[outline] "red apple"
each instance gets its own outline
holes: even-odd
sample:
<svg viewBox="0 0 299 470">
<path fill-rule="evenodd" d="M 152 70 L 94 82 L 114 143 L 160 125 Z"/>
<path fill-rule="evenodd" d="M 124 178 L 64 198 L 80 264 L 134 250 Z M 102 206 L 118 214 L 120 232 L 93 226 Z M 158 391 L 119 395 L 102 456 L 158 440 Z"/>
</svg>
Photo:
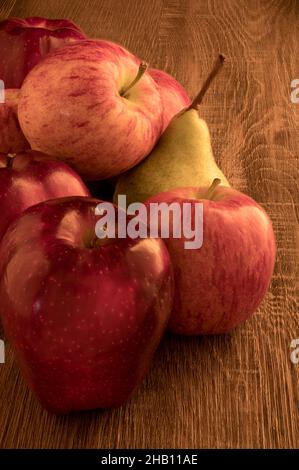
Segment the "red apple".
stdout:
<svg viewBox="0 0 299 470">
<path fill-rule="evenodd" d="M 70 196 L 87 196 L 91 195 L 78 175 L 64 163 L 57 161 L 49 160 L 51 157 L 32 151 L 28 150 L 13 156 L 4 154 L 0 154 L 0 205 L 1 209 L 0 228 L 0 241 L 8 227 L 24 210 L 33 205 L 49 199 Z"/>
<path fill-rule="evenodd" d="M 159 92 L 154 81 L 142 65 L 139 71 L 136 57 L 120 46 L 111 42 L 102 40 L 86 40 L 59 49 L 50 54 L 29 73 L 22 87 L 19 108 L 19 120 L 24 133 L 33 148 L 52 155 L 65 161 L 78 171 L 81 176 L 88 180 L 102 179 L 117 175 L 135 165 L 150 152 L 161 133 L 162 127 L 162 105 Z"/>
<path fill-rule="evenodd" d="M 163 108 L 163 127 L 162 131 L 164 131 L 174 116 L 183 109 L 187 107 L 192 103 L 186 91 L 183 87 L 175 78 L 163 71 L 158 69 L 150 69 L 149 72 L 152 77 L 158 85 L 158 89 L 162 100 Z"/>
<path fill-rule="evenodd" d="M 125 402 L 144 376 L 166 327 L 172 305 L 172 278 L 169 256 L 163 241 L 153 239 L 112 239 L 100 240 L 95 238 L 95 225 L 98 218 L 94 212 L 99 200 L 75 197 L 45 202 L 30 208 L 9 228 L 0 246 L 0 309 L 5 331 L 13 346 L 27 381 L 45 408 L 57 413 L 63 413 L 75 410 L 118 406 Z"/>
<path fill-rule="evenodd" d="M 65 44 L 87 38 L 82 30 L 70 20 L 62 19 L 55 20 L 36 17 L 27 18 L 25 19 L 13 17 L 0 22 L 0 48 L 1 52 L 0 61 L 0 77 L 4 82 L 6 88 L 19 88 L 28 72 L 48 53 Z"/>
<path fill-rule="evenodd" d="M 228 332 L 247 319 L 255 312 L 266 293 L 271 279 L 275 260 L 275 240 L 271 222 L 264 210 L 251 198 L 229 187 L 218 186 L 206 200 L 207 189 L 189 188 L 180 188 L 148 198 L 147 204 L 154 202 L 179 203 L 182 208 L 184 203 L 191 203 L 193 228 L 195 225 L 195 204 L 199 202 L 203 204 L 203 245 L 197 249 L 185 249 L 185 237 L 176 239 L 172 237 L 165 239 L 174 267 L 175 289 L 174 306 L 169 325 L 170 330 L 176 333 L 188 335 L 215 334 Z"/>
<path fill-rule="evenodd" d="M 17 114 L 18 101 L 20 89 L 6 89 L 4 92 L 4 102 L 0 102 L 0 152 L 7 153 L 14 153 L 30 148 L 30 146 L 23 133 L 20 127 Z"/>
</svg>

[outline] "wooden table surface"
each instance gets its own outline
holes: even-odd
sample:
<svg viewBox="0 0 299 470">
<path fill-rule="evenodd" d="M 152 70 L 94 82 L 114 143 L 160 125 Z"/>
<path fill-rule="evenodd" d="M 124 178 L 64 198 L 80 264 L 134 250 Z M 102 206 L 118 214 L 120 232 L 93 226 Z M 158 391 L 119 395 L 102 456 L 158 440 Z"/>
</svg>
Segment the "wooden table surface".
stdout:
<svg viewBox="0 0 299 470">
<path fill-rule="evenodd" d="M 91 37 L 101 37 L 119 42 L 151 64 L 173 74 L 185 86 L 191 97 L 195 95 L 219 50 L 227 57 L 226 66 L 204 100 L 200 111 L 210 126 L 216 159 L 233 185 L 253 197 L 266 208 L 273 221 L 278 246 L 276 267 L 270 291 L 254 318 L 232 333 L 221 337 L 185 338 L 168 335 L 162 342 L 146 380 L 126 405 L 119 409 L 89 412 L 63 417 L 52 416 L 43 410 L 24 384 L 8 345 L 6 363 L 0 366 L 0 447 L 99 448 L 201 448 L 206 447 L 219 448 L 248 447 L 267 448 L 297 448 L 299 441 L 299 366 L 290 361 L 291 340 L 299 337 L 298 278 L 299 252 L 298 218 L 299 214 L 299 104 L 292 104 L 290 97 L 292 80 L 299 77 L 299 1 L 272 1 L 123 0 L 0 0 L 0 17 L 21 16 L 67 17 L 79 23 Z"/>
</svg>

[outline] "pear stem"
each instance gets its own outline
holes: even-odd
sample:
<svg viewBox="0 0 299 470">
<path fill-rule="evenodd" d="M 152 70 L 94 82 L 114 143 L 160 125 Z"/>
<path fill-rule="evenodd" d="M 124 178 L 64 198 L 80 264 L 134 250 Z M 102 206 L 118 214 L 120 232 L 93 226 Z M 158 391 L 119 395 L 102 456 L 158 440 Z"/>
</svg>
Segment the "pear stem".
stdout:
<svg viewBox="0 0 299 470">
<path fill-rule="evenodd" d="M 7 168 L 11 169 L 13 166 L 13 161 L 16 155 L 17 154 L 7 154 L 6 167 Z"/>
<path fill-rule="evenodd" d="M 208 190 L 203 198 L 206 199 L 211 199 L 216 188 L 220 183 L 221 185 L 221 180 L 219 178 L 215 178 L 212 183 Z"/>
<path fill-rule="evenodd" d="M 127 88 L 126 88 L 120 93 L 122 97 L 126 97 L 125 96 L 128 92 L 141 78 L 147 69 L 148 68 L 148 64 L 145 62 L 141 62 L 136 76 L 133 81 L 129 84 Z"/>
<path fill-rule="evenodd" d="M 190 106 L 187 108 L 188 110 L 192 109 L 196 109 L 200 105 L 202 101 L 204 96 L 209 88 L 212 82 L 220 70 L 225 60 L 224 56 L 220 53 L 214 64 L 213 68 L 205 81 L 196 97 L 194 99 Z"/>
</svg>

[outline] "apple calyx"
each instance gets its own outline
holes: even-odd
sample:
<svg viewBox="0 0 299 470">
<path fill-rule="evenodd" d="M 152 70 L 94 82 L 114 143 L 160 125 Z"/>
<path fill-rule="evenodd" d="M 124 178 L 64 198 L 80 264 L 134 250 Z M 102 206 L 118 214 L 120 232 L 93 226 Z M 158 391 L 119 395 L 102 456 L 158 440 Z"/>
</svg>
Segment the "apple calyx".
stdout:
<svg viewBox="0 0 299 470">
<path fill-rule="evenodd" d="M 207 191 L 205 195 L 202 197 L 200 198 L 207 199 L 212 199 L 213 194 L 216 188 L 220 183 L 221 185 L 221 179 L 217 178 L 215 178 L 210 186 Z"/>
<path fill-rule="evenodd" d="M 140 80 L 147 69 L 148 68 L 148 64 L 145 62 L 141 62 L 136 76 L 133 80 L 126 88 L 122 90 L 120 94 L 123 98 L 127 98 L 129 96 L 126 96 L 129 90 L 133 88 L 138 81 Z"/>
<path fill-rule="evenodd" d="M 9 154 L 11 153 L 7 154 L 6 167 L 6 168 L 11 169 L 12 169 L 13 165 L 13 161 L 16 155 L 17 154 Z"/>
<path fill-rule="evenodd" d="M 203 84 L 199 92 L 194 99 L 191 104 L 186 110 L 190 110 L 193 109 L 197 110 L 198 106 L 201 104 L 202 100 L 210 86 L 212 82 L 222 67 L 223 64 L 225 60 L 224 56 L 221 54 L 219 54 L 218 58 L 217 58 L 211 71 L 207 78 Z"/>
</svg>

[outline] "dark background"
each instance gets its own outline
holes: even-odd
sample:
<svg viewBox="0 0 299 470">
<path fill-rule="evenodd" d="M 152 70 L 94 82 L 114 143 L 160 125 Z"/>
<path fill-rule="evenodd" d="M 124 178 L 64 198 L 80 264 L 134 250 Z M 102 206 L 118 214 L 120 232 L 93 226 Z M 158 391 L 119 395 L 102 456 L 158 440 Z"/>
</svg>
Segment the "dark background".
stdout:
<svg viewBox="0 0 299 470">
<path fill-rule="evenodd" d="M 171 447 L 225 447 L 299 447 L 299 366 L 290 362 L 291 340 L 299 337 L 298 278 L 299 251 L 298 206 L 299 171 L 298 166 L 299 132 L 299 104 L 291 104 L 291 80 L 299 77 L 299 3 L 295 1 L 267 1 L 99 0 L 0 0 L 0 18 L 23 16 L 67 17 L 80 24 L 89 36 L 107 38 L 121 43 L 153 66 L 163 68 L 180 80 L 193 98 L 220 50 L 227 58 L 224 69 L 206 97 L 200 111 L 210 126 L 216 158 L 228 178 L 236 188 L 247 193 L 264 206 L 273 220 L 278 247 L 276 268 L 270 291 L 254 318 L 231 334 L 222 337 L 180 338 L 168 335 L 161 345 L 147 379 L 127 404 L 119 409 L 86 413 L 65 417 L 55 417 L 44 411 L 26 387 L 8 349 L 6 365 L 0 365 L 0 447 L 92 447 L 96 448 Z"/>
</svg>

